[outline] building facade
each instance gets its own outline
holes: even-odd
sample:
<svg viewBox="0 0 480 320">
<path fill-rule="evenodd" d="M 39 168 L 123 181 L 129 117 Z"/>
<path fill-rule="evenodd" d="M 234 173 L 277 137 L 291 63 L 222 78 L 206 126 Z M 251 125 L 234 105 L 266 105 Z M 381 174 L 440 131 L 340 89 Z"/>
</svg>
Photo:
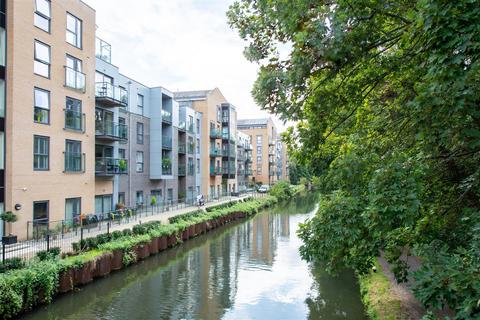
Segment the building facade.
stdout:
<svg viewBox="0 0 480 320">
<path fill-rule="evenodd" d="M 286 170 L 282 169 L 285 167 L 283 163 L 286 161 L 286 156 L 283 156 L 283 145 L 280 141 L 277 129 L 271 118 L 266 118 L 262 119 L 242 119 L 237 122 L 237 130 L 249 136 L 252 142 L 252 169 L 253 173 L 252 178 L 252 182 L 256 184 L 273 184 L 277 181 L 286 178 Z"/>
</svg>

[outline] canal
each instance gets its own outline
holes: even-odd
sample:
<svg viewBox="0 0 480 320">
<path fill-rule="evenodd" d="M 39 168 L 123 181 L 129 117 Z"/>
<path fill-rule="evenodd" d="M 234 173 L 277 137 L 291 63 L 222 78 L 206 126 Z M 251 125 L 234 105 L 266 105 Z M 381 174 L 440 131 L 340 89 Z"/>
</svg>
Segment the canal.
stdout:
<svg viewBox="0 0 480 320">
<path fill-rule="evenodd" d="M 51 305 L 40 308 L 23 317 L 30 320 L 63 319 L 211 319 L 366 319 L 353 273 L 345 272 L 334 278 L 326 274 L 320 265 L 310 264 L 301 259 L 298 251 L 301 241 L 296 235 L 297 225 L 315 212 L 315 196 L 311 195 L 265 211 L 246 221 L 238 222 L 188 241 L 177 247 L 163 252 L 84 287 L 75 292 L 58 297 Z"/>
</svg>

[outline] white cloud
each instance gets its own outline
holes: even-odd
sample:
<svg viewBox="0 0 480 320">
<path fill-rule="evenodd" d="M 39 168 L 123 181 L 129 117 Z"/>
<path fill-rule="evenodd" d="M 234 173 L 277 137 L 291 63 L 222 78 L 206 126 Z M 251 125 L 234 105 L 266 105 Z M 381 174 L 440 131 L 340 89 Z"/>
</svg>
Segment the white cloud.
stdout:
<svg viewBox="0 0 480 320">
<path fill-rule="evenodd" d="M 259 67 L 247 61 L 243 55 L 244 42 L 238 37 L 237 33 L 228 26 L 226 12 L 231 0 L 83 0 L 97 11 L 97 35 L 112 45 L 112 63 L 118 66 L 122 73 L 148 86 L 163 86 L 173 91 L 207 89 L 218 87 L 229 101 L 237 107 L 239 118 L 255 118 L 269 115 L 254 104 L 251 91 Z M 281 127 L 281 123 L 276 120 L 277 126 Z"/>
</svg>

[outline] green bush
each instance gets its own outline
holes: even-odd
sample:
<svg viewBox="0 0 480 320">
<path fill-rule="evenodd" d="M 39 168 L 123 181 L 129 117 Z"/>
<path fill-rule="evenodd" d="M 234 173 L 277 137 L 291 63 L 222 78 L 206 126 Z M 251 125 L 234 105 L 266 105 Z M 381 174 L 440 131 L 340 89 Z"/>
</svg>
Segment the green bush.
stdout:
<svg viewBox="0 0 480 320">
<path fill-rule="evenodd" d="M 59 247 L 52 247 L 54 248 L 50 248 L 49 251 L 45 250 L 37 252 L 36 256 L 37 256 L 40 261 L 49 260 L 57 258 L 60 254 L 61 250 Z"/>
<path fill-rule="evenodd" d="M 238 202 L 238 201 L 234 200 L 236 201 L 232 201 L 220 204 L 213 206 L 207 207 L 204 209 L 208 212 L 211 212 L 217 210 L 227 208 L 232 206 Z"/>
<path fill-rule="evenodd" d="M 122 232 L 124 236 L 128 236 L 132 235 L 132 230 L 128 228 L 127 228 L 122 231 Z"/>
<path fill-rule="evenodd" d="M 112 241 L 113 240 L 118 239 L 124 236 L 124 234 L 122 232 L 122 231 L 115 230 L 117 231 L 113 231 L 111 234 Z"/>
<path fill-rule="evenodd" d="M 0 273 L 4 273 L 10 270 L 20 269 L 24 267 L 25 266 L 25 262 L 20 258 L 17 257 L 13 258 L 5 259 L 5 261 L 4 263 L 0 263 Z"/>
<path fill-rule="evenodd" d="M 273 185 L 269 191 L 269 194 L 275 197 L 280 200 L 286 200 L 291 198 L 293 194 L 291 186 L 288 182 L 284 181 L 279 181 L 274 185 Z"/>
<path fill-rule="evenodd" d="M 206 212 L 204 211 L 200 209 L 201 210 L 196 210 L 185 213 L 180 215 L 174 216 L 169 218 L 169 223 L 173 224 L 178 222 L 182 220 L 187 220 L 192 218 L 193 217 L 204 214 Z"/>
</svg>

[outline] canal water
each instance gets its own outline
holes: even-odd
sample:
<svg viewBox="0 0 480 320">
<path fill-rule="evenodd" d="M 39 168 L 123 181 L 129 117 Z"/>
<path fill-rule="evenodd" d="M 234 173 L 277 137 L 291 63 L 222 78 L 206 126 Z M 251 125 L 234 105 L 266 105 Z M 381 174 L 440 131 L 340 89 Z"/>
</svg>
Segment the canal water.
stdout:
<svg viewBox="0 0 480 320">
<path fill-rule="evenodd" d="M 51 305 L 41 308 L 23 317 L 30 320 L 63 319 L 103 319 L 107 320 L 160 319 L 319 319 L 366 319 L 353 273 L 345 272 L 336 277 L 327 276 L 321 265 L 307 263 L 299 257 L 300 240 L 296 235 L 298 224 L 314 213 L 316 196 L 312 195 L 265 211 L 246 221 L 237 222 L 186 242 L 179 246 L 149 258 L 138 264 L 114 273 L 107 277 L 96 281 L 74 292 L 58 297 Z"/>
</svg>

